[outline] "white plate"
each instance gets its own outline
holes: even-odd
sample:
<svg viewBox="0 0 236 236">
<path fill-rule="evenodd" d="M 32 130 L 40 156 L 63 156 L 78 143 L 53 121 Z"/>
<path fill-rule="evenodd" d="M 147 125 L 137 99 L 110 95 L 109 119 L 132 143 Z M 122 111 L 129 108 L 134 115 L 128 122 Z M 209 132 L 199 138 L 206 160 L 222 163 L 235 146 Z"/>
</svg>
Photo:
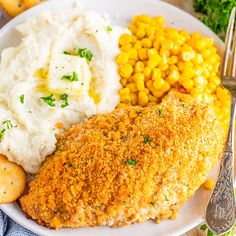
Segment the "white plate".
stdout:
<svg viewBox="0 0 236 236">
<path fill-rule="evenodd" d="M 112 229 L 108 227 L 82 228 L 78 229 L 64 229 L 57 231 L 48 229 L 37 224 L 33 221 L 26 218 L 16 203 L 1 206 L 1 209 L 14 220 L 23 226 L 40 235 L 55 236 L 112 236 L 156 236 L 179 235 L 184 233 L 202 222 L 206 205 L 211 192 L 201 189 L 200 188 L 195 194 L 191 201 L 184 205 L 179 214 L 178 218 L 175 220 L 168 220 L 158 224 L 156 224 L 150 221 L 143 224 L 137 224 L 130 226 L 116 229 Z M 224 45 L 215 34 L 199 21 L 190 15 L 175 7 L 157 0 L 119 0 L 115 1 L 109 0 L 82 0 L 86 10 L 92 10 L 101 13 L 107 13 L 109 14 L 113 24 L 117 24 L 127 26 L 130 22 L 132 16 L 143 13 L 147 13 L 154 16 L 161 15 L 167 19 L 169 25 L 178 28 L 184 28 L 190 32 L 196 31 L 200 32 L 204 35 L 215 38 L 215 44 L 221 54 Z M 0 30 L 0 53 L 4 47 L 15 46 L 20 42 L 20 36 L 14 29 L 14 27 L 37 13 L 47 10 L 69 7 L 73 7 L 76 0 L 56 0 L 41 4 L 27 11 L 14 19 L 6 25 Z M 217 166 L 211 174 L 214 177 L 217 172 L 218 168 Z"/>
</svg>

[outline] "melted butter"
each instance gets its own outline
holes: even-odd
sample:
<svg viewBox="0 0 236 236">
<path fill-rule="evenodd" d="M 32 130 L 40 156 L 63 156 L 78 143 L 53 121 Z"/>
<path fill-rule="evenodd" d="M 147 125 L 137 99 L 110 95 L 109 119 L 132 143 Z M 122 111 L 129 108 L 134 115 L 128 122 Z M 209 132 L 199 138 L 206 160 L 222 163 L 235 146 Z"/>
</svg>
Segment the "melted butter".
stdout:
<svg viewBox="0 0 236 236">
<path fill-rule="evenodd" d="M 101 99 L 99 94 L 92 88 L 90 86 L 89 92 L 89 96 L 93 99 L 95 104 L 98 104 L 99 103 Z"/>
</svg>

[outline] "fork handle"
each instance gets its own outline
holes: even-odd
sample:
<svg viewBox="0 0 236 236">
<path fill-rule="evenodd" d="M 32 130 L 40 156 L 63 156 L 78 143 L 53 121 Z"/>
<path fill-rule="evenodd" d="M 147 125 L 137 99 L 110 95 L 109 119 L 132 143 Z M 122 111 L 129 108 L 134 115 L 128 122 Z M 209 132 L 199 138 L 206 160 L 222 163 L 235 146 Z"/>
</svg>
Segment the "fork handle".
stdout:
<svg viewBox="0 0 236 236">
<path fill-rule="evenodd" d="M 212 231 L 218 235 L 223 234 L 229 231 L 233 226 L 235 222 L 235 206 L 234 185 L 233 187 L 234 179 L 234 130 L 235 110 L 236 98 L 232 98 L 231 107 L 230 118 L 230 122 L 227 141 L 226 148 L 223 154 L 221 162 L 221 166 L 217 182 L 214 189 L 208 204 L 206 212 L 206 222 L 208 226 Z"/>
</svg>

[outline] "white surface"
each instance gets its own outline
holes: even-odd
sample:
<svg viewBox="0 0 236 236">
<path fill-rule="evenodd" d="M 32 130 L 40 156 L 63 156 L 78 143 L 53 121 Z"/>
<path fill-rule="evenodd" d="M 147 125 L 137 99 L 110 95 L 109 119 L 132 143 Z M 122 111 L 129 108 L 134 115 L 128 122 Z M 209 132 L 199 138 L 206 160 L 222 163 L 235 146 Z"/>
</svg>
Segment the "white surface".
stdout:
<svg viewBox="0 0 236 236">
<path fill-rule="evenodd" d="M 183 234 L 203 221 L 204 212 L 208 199 L 210 195 L 210 191 L 199 189 L 189 203 L 184 205 L 184 206 L 179 213 L 177 220 L 168 220 L 158 224 L 156 224 L 150 221 L 143 224 L 137 224 L 130 226 L 116 229 L 112 229 L 108 227 L 82 228 L 78 229 L 64 229 L 57 231 L 51 230 L 41 226 L 30 220 L 26 219 L 25 215 L 23 214 L 16 203 L 1 206 L 1 209 L 6 213 L 14 220 L 25 227 L 40 235 L 51 236 L 112 236 L 161 236 L 178 235 Z M 110 15 L 113 24 L 119 24 L 126 26 L 130 23 L 131 17 L 143 13 L 147 13 L 154 16 L 159 15 L 166 17 L 169 25 L 179 28 L 184 28 L 191 32 L 198 31 L 207 36 L 213 37 L 220 52 L 222 52 L 222 44 L 215 34 L 209 30 L 206 26 L 190 15 L 168 4 L 155 0 L 121 0 L 117 1 L 105 0 L 83 0 L 86 9 L 95 11 L 101 13 L 107 13 Z M 14 29 L 14 27 L 36 13 L 46 10 L 58 8 L 72 7 L 76 0 L 57 0 L 44 3 L 31 9 L 17 17 L 0 30 L 0 51 L 6 47 L 17 45 L 20 40 L 19 35 Z M 211 175 L 215 176 L 217 172 L 218 168 L 215 168 Z"/>
</svg>

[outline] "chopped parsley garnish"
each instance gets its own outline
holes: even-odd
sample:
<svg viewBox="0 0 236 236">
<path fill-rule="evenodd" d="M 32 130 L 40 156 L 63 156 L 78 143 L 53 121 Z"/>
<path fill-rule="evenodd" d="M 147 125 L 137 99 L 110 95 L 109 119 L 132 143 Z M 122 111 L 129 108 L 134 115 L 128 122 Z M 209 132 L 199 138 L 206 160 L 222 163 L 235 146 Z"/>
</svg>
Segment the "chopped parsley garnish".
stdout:
<svg viewBox="0 0 236 236">
<path fill-rule="evenodd" d="M 64 108 L 69 105 L 68 100 L 68 94 L 62 94 L 60 97 L 60 98 L 64 103 L 60 106 L 63 108 Z"/>
<path fill-rule="evenodd" d="M 62 151 L 60 149 L 60 147 L 56 147 L 56 151 L 58 152 Z"/>
<path fill-rule="evenodd" d="M 71 53 L 67 51 L 62 52 L 67 55 L 71 55 Z"/>
<path fill-rule="evenodd" d="M 77 50 L 78 55 L 82 58 L 87 58 L 85 59 L 89 62 L 92 60 L 93 56 L 92 52 L 89 50 L 85 48 L 78 48 L 78 52 Z"/>
<path fill-rule="evenodd" d="M 98 32 L 98 28 L 95 32 L 97 33 Z"/>
<path fill-rule="evenodd" d="M 160 117 L 163 115 L 163 109 L 158 109 L 157 111 Z"/>
<path fill-rule="evenodd" d="M 74 81 L 78 81 L 78 75 L 76 71 L 75 72 L 74 70 L 72 75 L 65 75 L 60 79 L 64 80 L 67 80 L 73 82 Z"/>
<path fill-rule="evenodd" d="M 205 232 L 207 228 L 207 226 L 208 225 L 205 224 L 201 225 L 200 230 L 204 232 Z"/>
<path fill-rule="evenodd" d="M 151 138 L 148 136 L 144 136 L 144 143 L 146 144 L 151 142 Z"/>
<path fill-rule="evenodd" d="M 7 127 L 7 129 L 9 129 L 13 128 L 13 126 L 10 120 L 6 120 L 1 124 L 5 124 Z"/>
<path fill-rule="evenodd" d="M 154 202 L 151 202 L 151 204 L 156 210 L 156 206 Z"/>
<path fill-rule="evenodd" d="M 72 163 L 68 163 L 68 167 L 71 168 L 73 166 Z"/>
<path fill-rule="evenodd" d="M 50 106 L 54 107 L 55 105 L 55 99 L 53 95 L 52 93 L 50 96 L 44 97 L 39 98 L 41 99 L 47 104 Z"/>
<path fill-rule="evenodd" d="M 183 101 L 182 106 L 183 107 L 187 106 L 186 105 Z"/>
<path fill-rule="evenodd" d="M 0 142 L 3 140 L 5 131 L 6 131 L 6 129 L 2 129 L 0 132 Z"/>
<path fill-rule="evenodd" d="M 23 105 L 24 103 L 24 97 L 23 93 L 20 97 L 20 101 Z"/>
<path fill-rule="evenodd" d="M 112 31 L 112 27 L 111 26 L 107 26 L 106 30 L 108 31 L 106 32 L 111 32 Z"/>
<path fill-rule="evenodd" d="M 127 159 L 127 163 L 130 165 L 135 166 L 137 163 L 137 161 L 133 159 L 129 159 L 128 161 Z"/>
<path fill-rule="evenodd" d="M 33 111 L 29 111 L 27 112 L 31 114 L 32 112 Z"/>
</svg>

